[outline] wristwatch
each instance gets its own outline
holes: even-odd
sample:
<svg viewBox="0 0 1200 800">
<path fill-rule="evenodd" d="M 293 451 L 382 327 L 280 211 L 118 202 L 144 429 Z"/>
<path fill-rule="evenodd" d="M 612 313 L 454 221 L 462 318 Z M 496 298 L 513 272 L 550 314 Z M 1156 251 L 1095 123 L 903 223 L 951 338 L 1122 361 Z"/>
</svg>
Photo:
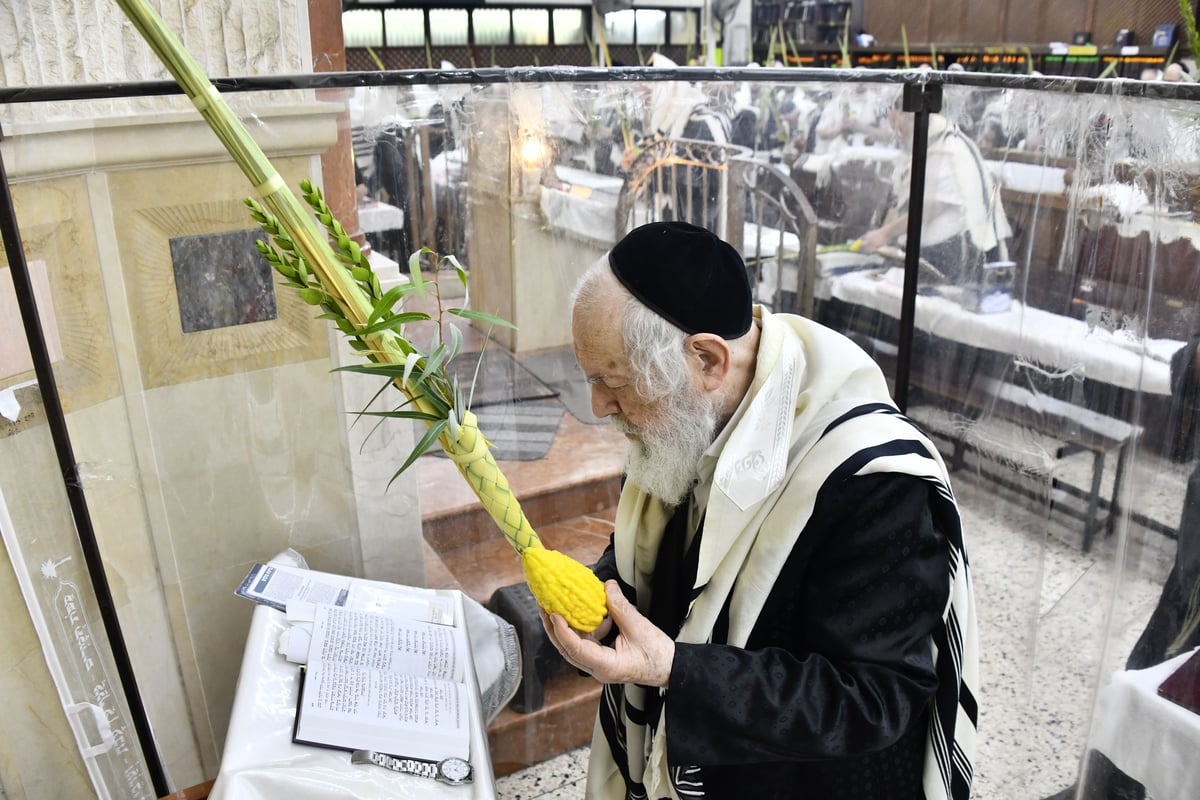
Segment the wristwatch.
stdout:
<svg viewBox="0 0 1200 800">
<path fill-rule="evenodd" d="M 433 761 L 409 758 L 402 758 L 368 750 L 357 750 L 352 753 L 351 760 L 352 764 L 374 764 L 394 771 L 432 779 L 450 785 L 462 785 L 472 782 L 472 768 L 469 762 L 460 758 L 452 757 L 437 761 Z"/>
</svg>

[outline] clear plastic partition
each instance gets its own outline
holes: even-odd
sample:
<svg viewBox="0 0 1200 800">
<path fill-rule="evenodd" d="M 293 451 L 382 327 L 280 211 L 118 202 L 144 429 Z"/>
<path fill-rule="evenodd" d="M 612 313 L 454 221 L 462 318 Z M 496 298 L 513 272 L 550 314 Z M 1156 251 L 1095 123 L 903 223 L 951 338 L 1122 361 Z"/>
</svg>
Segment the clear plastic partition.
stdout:
<svg viewBox="0 0 1200 800">
<path fill-rule="evenodd" d="M 421 347 L 457 342 L 451 365 L 507 479 L 546 544 L 590 563 L 602 553 L 613 525 L 625 439 L 593 411 L 588 386 L 574 360 L 566 303 L 578 277 L 637 224 L 679 218 L 712 228 L 743 255 L 757 302 L 770 312 L 803 314 L 851 336 L 878 361 L 905 411 L 939 443 L 961 507 L 980 616 L 982 682 L 975 794 L 983 799 L 1045 797 L 1077 781 L 1109 780 L 1097 751 L 1122 759 L 1111 731 L 1127 723 L 1105 693 L 1118 670 L 1149 668 L 1195 647 L 1194 564 L 1176 559 L 1194 512 L 1184 503 L 1195 459 L 1198 127 L 1188 102 L 1122 89 L 1073 91 L 1071 82 L 971 81 L 943 86 L 938 113 L 916 114 L 904 105 L 906 74 L 873 81 L 815 70 L 750 70 L 632 81 L 625 71 L 339 76 L 305 86 L 231 91 L 226 96 L 293 192 L 312 179 L 348 235 L 363 245 L 384 290 L 421 274 L 431 287 L 405 307 L 433 317 L 405 330 Z M 415 421 L 359 415 L 400 403 L 378 380 L 336 368 L 360 361 L 332 324 L 275 274 L 253 243 L 265 237 L 242 201 L 255 190 L 192 108 L 173 95 L 12 103 L 0 109 L 9 187 L 79 474 L 159 750 L 177 786 L 217 775 L 252 606 L 232 593 L 250 566 L 292 547 L 315 569 L 416 585 L 458 588 L 512 622 L 527 640 L 525 678 L 515 701 L 492 724 L 491 758 L 499 779 L 562 756 L 581 779 L 599 688 L 537 646 L 540 623 L 519 605 L 520 565 L 452 462 L 435 448 L 396 474 L 425 432 Z M 44 496 L 54 448 L 30 363 L 4 347 L 25 334 L 6 328 L 0 351 L 0 500 Z M 49 547 L 43 520 L 13 512 L 4 532 L 16 573 L 67 576 L 69 547 Z M 449 313 L 458 306 L 509 320 L 514 328 Z M 44 500 L 59 528 L 70 526 L 64 499 Z M 20 586 L 28 602 L 50 615 L 50 598 Z M 89 688 L 70 674 L 54 675 L 55 685 Z M 38 639 L 49 652 L 70 649 L 54 636 Z M 912 197 L 914 170 L 924 177 L 924 199 Z"/>
</svg>

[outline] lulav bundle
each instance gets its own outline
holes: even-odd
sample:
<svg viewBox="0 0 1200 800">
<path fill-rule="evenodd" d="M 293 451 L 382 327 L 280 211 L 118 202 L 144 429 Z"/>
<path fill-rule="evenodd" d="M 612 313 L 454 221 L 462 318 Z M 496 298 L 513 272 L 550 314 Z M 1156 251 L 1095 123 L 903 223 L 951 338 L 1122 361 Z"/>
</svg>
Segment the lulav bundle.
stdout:
<svg viewBox="0 0 1200 800">
<path fill-rule="evenodd" d="M 372 362 L 338 369 L 387 377 L 407 399 L 396 411 L 362 412 L 367 415 L 421 420 L 428 430 L 392 480 L 436 443 L 443 448 L 521 559 L 527 582 L 542 608 L 551 613 L 560 613 L 575 629 L 589 633 L 599 625 L 607 611 L 603 587 L 590 569 L 564 554 L 544 547 L 524 514 L 477 423 L 475 415 L 465 408 L 463 388 L 446 372 L 445 365 L 457 355 L 462 340 L 457 328 L 450 325 L 451 342 L 440 342 L 441 312 L 501 326 L 510 323 L 485 313 L 463 308 L 442 308 L 437 281 L 428 282 L 421 276 L 421 258 L 430 256 L 438 267 L 443 261 L 452 264 L 465 288 L 466 273 L 453 255 L 440 258 L 424 247 L 409 258 L 410 281 L 384 291 L 368 260 L 327 207 L 319 189 L 306 181 L 301 184 L 303 197 L 327 231 L 337 259 L 371 310 L 364 326 L 355 326 L 322 283 L 316 270 L 310 268 L 278 221 L 255 200 L 246 200 L 252 216 L 272 239 L 257 247 L 286 283 L 296 289 L 304 301 L 322 309 L 321 317 L 331 320 L 350 340 L 352 347 Z M 433 321 L 426 312 L 396 312 L 395 307 L 411 294 L 423 296 L 428 286 L 436 294 L 439 308 L 434 348 L 426 352 L 403 335 L 404 324 Z"/>
<path fill-rule="evenodd" d="M 174 34 L 145 0 L 116 1 L 184 91 L 262 199 L 247 201 L 252 215 L 271 239 L 258 247 L 286 283 L 297 289 L 302 300 L 323 310 L 322 317 L 331 320 L 370 363 L 341 369 L 385 376 L 407 398 L 400 408 L 386 415 L 422 420 L 428 429 L 396 474 L 406 469 L 437 442 L 452 459 L 520 557 L 528 580 L 541 607 L 552 613 L 561 613 L 578 631 L 592 631 L 605 611 L 603 587 L 587 567 L 561 554 L 550 558 L 520 508 L 463 399 L 460 386 L 446 374 L 445 364 L 459 352 L 460 333 L 451 325 L 452 339 L 425 352 L 403 337 L 405 323 L 430 320 L 429 314 L 394 310 L 406 295 L 426 291 L 419 264 L 431 251 L 420 249 L 408 260 L 413 282 L 384 291 L 369 262 L 326 206 L 319 190 L 309 183 L 301 184 L 308 206 L 299 201 L 209 79 Z M 467 309 L 446 309 L 452 315 L 506 324 L 501 320 Z M 434 257 L 435 267 L 450 261 L 465 284 L 466 274 L 453 256 Z"/>
</svg>

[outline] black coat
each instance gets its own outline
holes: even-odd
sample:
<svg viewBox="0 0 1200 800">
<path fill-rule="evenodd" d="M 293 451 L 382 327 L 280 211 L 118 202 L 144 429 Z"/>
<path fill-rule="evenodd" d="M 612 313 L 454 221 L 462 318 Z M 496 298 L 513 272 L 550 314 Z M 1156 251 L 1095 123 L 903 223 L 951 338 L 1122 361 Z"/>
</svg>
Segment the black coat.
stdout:
<svg viewBox="0 0 1200 800">
<path fill-rule="evenodd" d="M 678 644 L 664 706 L 669 764 L 699 766 L 707 798 L 819 798 L 825 800 L 920 800 L 929 704 L 937 685 L 929 635 L 938 627 L 949 596 L 946 538 L 934 528 L 927 483 L 908 475 L 878 474 L 851 478 L 819 496 L 812 519 L 783 568 L 745 648 L 723 644 L 729 606 L 717 621 L 712 644 Z M 596 567 L 600 578 L 616 577 L 609 549 Z M 669 582 L 677 593 L 693 585 L 686 567 Z M 655 575 L 655 599 L 671 590 Z M 661 629 L 672 631 L 670 620 L 653 619 Z M 688 565 L 691 561 L 675 553 L 673 563 Z M 684 597 L 674 608 L 686 608 Z"/>
</svg>

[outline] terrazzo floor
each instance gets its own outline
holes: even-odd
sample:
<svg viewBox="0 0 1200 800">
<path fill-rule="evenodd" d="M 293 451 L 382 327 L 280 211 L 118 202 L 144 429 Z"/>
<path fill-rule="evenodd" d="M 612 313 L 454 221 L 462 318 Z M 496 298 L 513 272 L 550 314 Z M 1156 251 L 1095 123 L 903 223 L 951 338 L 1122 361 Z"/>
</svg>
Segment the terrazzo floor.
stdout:
<svg viewBox="0 0 1200 800">
<path fill-rule="evenodd" d="M 996 487 L 982 470 L 968 465 L 952 474 L 963 515 L 979 613 L 982 691 L 974 798 L 981 800 L 1037 800 L 1072 783 L 1086 738 L 1095 692 L 1123 662 L 1153 608 L 1173 557 L 1174 541 L 1125 517 L 1111 537 L 1099 536 L 1091 552 L 1081 552 L 1081 523 L 1017 493 Z M 497 793 L 501 800 L 574 800 L 582 797 L 587 758 L 586 746 L 497 780 Z M 1189 466 L 1173 464 L 1136 453 L 1124 489 L 1138 511 L 1170 527 L 1177 523 Z M 1091 457 L 1061 462 L 1058 473 L 1076 485 L 1086 485 Z M 1105 478 L 1105 493 L 1111 490 L 1111 468 Z"/>
</svg>

